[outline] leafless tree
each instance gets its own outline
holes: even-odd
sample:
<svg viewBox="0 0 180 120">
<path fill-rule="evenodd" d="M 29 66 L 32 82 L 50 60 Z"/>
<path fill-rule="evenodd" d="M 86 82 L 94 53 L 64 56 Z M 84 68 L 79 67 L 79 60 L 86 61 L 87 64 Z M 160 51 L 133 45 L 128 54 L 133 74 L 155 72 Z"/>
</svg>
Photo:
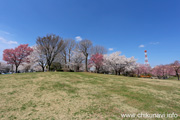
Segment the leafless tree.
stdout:
<svg viewBox="0 0 180 120">
<path fill-rule="evenodd" d="M 71 62 L 72 51 L 75 49 L 76 44 L 75 40 L 71 39 L 67 39 L 68 43 L 67 41 L 67 47 L 66 45 L 68 56 L 68 62 Z"/>
<path fill-rule="evenodd" d="M 65 39 L 64 41 L 64 45 L 65 47 L 62 52 L 63 53 L 61 53 L 65 63 L 66 65 L 68 61 L 70 64 L 71 60 L 72 52 L 74 49 L 76 45 L 76 44 L 75 40 L 71 39 Z"/>
<path fill-rule="evenodd" d="M 98 54 L 96 53 L 102 54 L 106 54 L 108 50 L 106 50 L 108 49 L 103 46 L 95 45 L 97 46 L 92 47 L 91 52 L 91 54 Z"/>
<path fill-rule="evenodd" d="M 85 71 L 88 71 L 87 63 L 88 61 L 88 56 L 90 55 L 92 46 L 92 42 L 89 40 L 85 39 L 85 40 L 80 41 L 78 45 L 79 50 L 84 54 L 85 58 Z"/>
<path fill-rule="evenodd" d="M 55 58 L 57 54 L 61 52 L 64 48 L 63 39 L 60 37 L 53 34 L 49 35 L 48 35 L 44 37 L 38 37 L 36 42 L 43 54 L 45 55 L 48 67 L 49 71 L 50 69 L 50 67 Z"/>
<path fill-rule="evenodd" d="M 64 48 L 61 52 L 61 57 L 64 61 L 65 66 L 67 63 L 67 49 L 68 41 L 66 40 L 65 39 L 63 44 Z"/>
</svg>

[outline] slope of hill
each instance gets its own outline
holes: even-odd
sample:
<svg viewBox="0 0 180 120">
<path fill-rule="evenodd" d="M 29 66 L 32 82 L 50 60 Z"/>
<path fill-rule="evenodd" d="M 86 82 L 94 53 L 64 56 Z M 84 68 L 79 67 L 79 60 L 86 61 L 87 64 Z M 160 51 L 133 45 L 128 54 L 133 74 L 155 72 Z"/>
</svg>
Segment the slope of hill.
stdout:
<svg viewBox="0 0 180 120">
<path fill-rule="evenodd" d="M 141 113 L 144 114 L 167 114 L 174 113 L 180 115 L 180 82 L 173 80 L 161 80 L 147 79 L 126 77 L 120 76 L 97 74 L 90 73 L 56 72 L 48 72 L 44 73 L 31 73 L 8 75 L 0 75 L 0 119 L 61 119 L 65 120 L 76 119 L 122 119 L 122 114 L 135 114 L 137 119 L 137 115 Z M 129 120 L 133 118 L 128 117 Z M 180 120 L 180 117 L 176 118 Z"/>
</svg>

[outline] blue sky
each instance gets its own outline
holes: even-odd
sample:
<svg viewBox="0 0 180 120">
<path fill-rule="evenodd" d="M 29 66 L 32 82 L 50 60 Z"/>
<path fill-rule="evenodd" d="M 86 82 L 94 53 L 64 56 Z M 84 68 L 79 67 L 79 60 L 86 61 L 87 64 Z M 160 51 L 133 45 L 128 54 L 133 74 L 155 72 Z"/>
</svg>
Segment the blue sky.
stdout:
<svg viewBox="0 0 180 120">
<path fill-rule="evenodd" d="M 6 48 L 11 48 L 19 45 L 28 43 L 30 46 L 34 45 L 38 36 L 43 36 L 50 32 L 65 38 L 79 38 L 92 40 L 94 45 L 102 45 L 109 49 L 110 47 L 109 53 L 116 51 L 121 51 L 123 55 L 129 57 L 133 56 L 139 60 L 137 61 L 144 64 L 144 50 L 147 49 L 148 53 L 149 63 L 153 66 L 160 64 L 164 64 L 172 62 L 175 60 L 180 60 L 180 0 L 108 0 L 0 0 L 0 59 L 2 59 L 2 51 Z"/>
</svg>

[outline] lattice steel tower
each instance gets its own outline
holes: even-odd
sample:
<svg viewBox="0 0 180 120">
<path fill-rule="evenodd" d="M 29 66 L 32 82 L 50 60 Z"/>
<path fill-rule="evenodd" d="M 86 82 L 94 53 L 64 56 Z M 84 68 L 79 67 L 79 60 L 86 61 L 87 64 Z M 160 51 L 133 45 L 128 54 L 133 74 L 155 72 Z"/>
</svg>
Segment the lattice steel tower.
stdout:
<svg viewBox="0 0 180 120">
<path fill-rule="evenodd" d="M 149 65 L 147 54 L 147 50 L 143 51 L 145 52 L 145 64 L 148 65 Z"/>
</svg>

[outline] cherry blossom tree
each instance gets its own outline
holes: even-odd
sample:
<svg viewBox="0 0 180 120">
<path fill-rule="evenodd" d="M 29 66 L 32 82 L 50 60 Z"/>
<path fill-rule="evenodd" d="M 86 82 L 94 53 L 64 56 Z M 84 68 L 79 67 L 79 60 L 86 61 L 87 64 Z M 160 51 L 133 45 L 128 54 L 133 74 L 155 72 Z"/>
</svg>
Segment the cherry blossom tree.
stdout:
<svg viewBox="0 0 180 120">
<path fill-rule="evenodd" d="M 163 77 L 164 75 L 165 77 L 165 66 L 163 65 L 157 65 L 159 66 L 155 66 L 152 70 L 151 72 L 153 76 L 157 76 L 159 78 Z"/>
<path fill-rule="evenodd" d="M 169 76 L 176 75 L 174 70 L 172 66 L 167 64 L 168 65 L 158 65 L 156 66 L 152 69 L 151 73 L 153 76 L 157 76 L 159 78 L 163 78 L 161 77 L 166 78 Z"/>
<path fill-rule="evenodd" d="M 107 55 L 104 55 L 104 62 L 106 63 L 104 63 L 107 67 L 105 68 L 108 68 L 110 72 L 112 69 L 115 73 L 117 76 L 117 70 L 118 72 L 117 68 L 119 57 L 119 55 L 122 53 L 118 51 L 119 52 L 115 52 L 109 55 L 105 54 Z"/>
<path fill-rule="evenodd" d="M 38 45 L 34 46 L 33 47 L 33 51 L 30 55 L 29 57 L 30 59 L 31 64 L 32 63 L 34 67 L 39 66 L 41 67 L 43 72 L 45 71 L 45 68 L 47 64 L 47 60 L 46 57 L 42 51 L 41 52 L 40 46 L 36 46 Z"/>
<path fill-rule="evenodd" d="M 30 55 L 33 50 L 32 48 L 28 47 L 28 44 L 23 44 L 21 45 L 20 45 L 14 49 L 5 49 L 3 52 L 3 60 L 7 62 L 7 64 L 11 64 L 15 65 L 16 69 L 15 70 L 17 74 L 18 70 L 19 65 L 20 65 L 24 63 L 29 62 L 28 56 Z"/>
<path fill-rule="evenodd" d="M 93 55 L 92 55 L 89 61 L 90 67 L 94 66 L 96 68 L 96 72 L 99 73 L 99 71 L 103 64 L 103 55 L 98 53 L 97 53 Z"/>
<path fill-rule="evenodd" d="M 121 52 L 120 51 L 116 51 L 118 52 L 115 52 L 109 55 L 104 55 L 104 64 L 107 66 L 109 66 L 109 69 L 114 71 L 116 75 L 126 72 L 131 71 L 134 69 L 135 69 L 135 65 L 136 61 L 134 58 L 135 57 L 127 58 L 127 57 L 123 55 L 124 56 L 120 56 Z"/>
<path fill-rule="evenodd" d="M 137 63 L 135 66 L 135 72 L 137 76 L 141 76 L 139 75 L 143 74 L 143 69 L 141 68 L 145 65 L 143 64 Z"/>
<path fill-rule="evenodd" d="M 5 73 L 10 71 L 11 66 L 4 62 L 0 62 L 0 74 L 5 72 Z"/>
<path fill-rule="evenodd" d="M 180 61 L 175 61 L 175 62 L 171 64 L 172 68 L 174 68 L 174 72 L 175 70 L 176 75 L 178 78 L 179 81 L 180 79 L 179 80 L 180 67 Z"/>
<path fill-rule="evenodd" d="M 141 64 L 137 63 L 135 68 L 135 72 L 138 76 L 142 75 L 146 75 L 151 73 L 151 67 L 150 66 L 145 64 Z"/>
<path fill-rule="evenodd" d="M 82 66 L 83 66 L 83 62 L 85 59 L 86 58 L 82 52 L 81 52 L 77 49 L 74 51 L 72 51 L 71 64 L 74 68 L 74 71 L 79 71 Z"/>
<path fill-rule="evenodd" d="M 166 74 L 168 75 L 166 76 L 175 76 L 176 74 L 173 67 L 169 64 L 166 64 L 168 65 L 164 65 L 166 66 L 165 73 Z"/>
<path fill-rule="evenodd" d="M 126 62 L 125 69 L 126 74 L 132 74 L 133 76 L 134 72 L 134 71 L 136 67 L 136 59 L 133 57 L 129 58 L 127 58 L 125 62 Z M 119 74 L 120 74 L 120 73 L 119 72 Z"/>
</svg>

